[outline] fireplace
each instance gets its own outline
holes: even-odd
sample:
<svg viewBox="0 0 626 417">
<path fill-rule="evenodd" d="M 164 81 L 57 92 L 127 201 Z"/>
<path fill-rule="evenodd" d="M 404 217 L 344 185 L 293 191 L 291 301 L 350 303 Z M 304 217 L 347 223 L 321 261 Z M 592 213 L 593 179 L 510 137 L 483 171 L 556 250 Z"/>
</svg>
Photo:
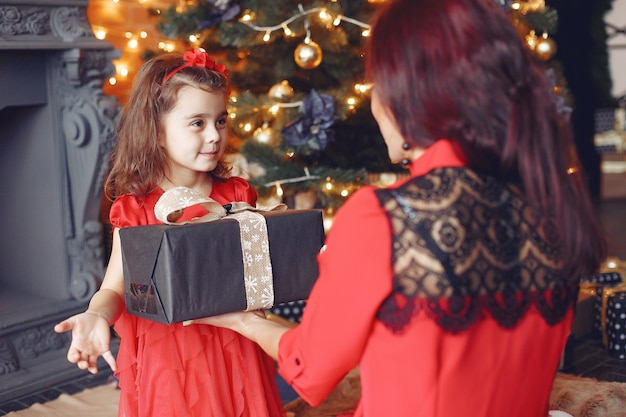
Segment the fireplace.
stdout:
<svg viewBox="0 0 626 417">
<path fill-rule="evenodd" d="M 113 143 L 114 119 L 119 111 L 117 100 L 102 93 L 102 83 L 115 72 L 111 61 L 119 56 L 109 43 L 95 39 L 86 18 L 87 0 L 0 0 L 0 188 L 2 229 L 0 241 L 0 402 L 11 400 L 86 374 L 65 360 L 71 335 L 57 335 L 52 328 L 56 322 L 84 309 L 89 299 L 99 286 L 106 262 L 103 226 L 101 219 L 102 184 L 107 158 Z"/>
</svg>

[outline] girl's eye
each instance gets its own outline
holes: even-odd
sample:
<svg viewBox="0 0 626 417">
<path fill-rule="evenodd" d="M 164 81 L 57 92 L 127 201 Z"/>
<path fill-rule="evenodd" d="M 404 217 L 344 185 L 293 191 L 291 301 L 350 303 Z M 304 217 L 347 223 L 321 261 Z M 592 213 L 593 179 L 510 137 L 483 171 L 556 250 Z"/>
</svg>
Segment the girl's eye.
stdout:
<svg viewBox="0 0 626 417">
<path fill-rule="evenodd" d="M 197 127 L 202 127 L 203 125 L 203 121 L 201 120 L 196 120 L 191 123 L 192 126 Z"/>
<path fill-rule="evenodd" d="M 227 116 L 219 118 L 216 122 L 216 126 L 219 127 L 225 127 L 227 123 Z"/>
</svg>

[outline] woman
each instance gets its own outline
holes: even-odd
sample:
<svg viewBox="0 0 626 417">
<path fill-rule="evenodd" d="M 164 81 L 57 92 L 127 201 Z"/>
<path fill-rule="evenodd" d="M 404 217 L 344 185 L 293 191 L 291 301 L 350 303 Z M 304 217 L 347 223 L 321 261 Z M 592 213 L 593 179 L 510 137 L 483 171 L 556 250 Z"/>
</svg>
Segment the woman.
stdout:
<svg viewBox="0 0 626 417">
<path fill-rule="evenodd" d="M 362 188 L 342 206 L 327 237 L 326 250 L 318 256 L 319 275 L 300 325 L 290 330 L 255 313 L 235 313 L 196 321 L 229 327 L 256 342 L 278 361 L 280 373 L 311 406 L 320 403 L 349 370 L 360 365 L 362 396 L 356 416 L 496 416 L 545 417 L 548 413 L 550 392 L 573 317 L 579 277 L 595 272 L 605 256 L 605 245 L 580 171 L 571 173 L 571 131 L 558 110 L 542 71 L 536 67 L 505 13 L 491 0 L 393 0 L 385 2 L 374 20 L 367 56 L 369 77 L 374 84 L 371 107 L 387 145 L 390 160 L 406 164 L 412 177 L 386 189 Z"/>
</svg>

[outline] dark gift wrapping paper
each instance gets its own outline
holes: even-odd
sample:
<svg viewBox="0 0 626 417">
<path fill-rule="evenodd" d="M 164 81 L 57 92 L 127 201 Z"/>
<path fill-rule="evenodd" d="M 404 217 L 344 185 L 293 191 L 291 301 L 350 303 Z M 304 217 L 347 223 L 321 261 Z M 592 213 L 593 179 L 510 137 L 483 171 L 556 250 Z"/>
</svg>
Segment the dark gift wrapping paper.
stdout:
<svg viewBox="0 0 626 417">
<path fill-rule="evenodd" d="M 582 283 L 592 283 L 604 285 L 613 285 L 618 284 L 622 282 L 622 275 L 618 272 L 602 272 L 592 276 L 583 278 L 581 280 Z"/>
<path fill-rule="evenodd" d="M 306 306 L 306 300 L 298 300 L 285 303 L 278 304 L 269 309 L 269 312 L 296 323 L 300 323 Z"/>
<path fill-rule="evenodd" d="M 601 272 L 590 277 L 581 279 L 580 290 L 580 295 L 589 295 L 594 297 L 593 308 L 594 321 L 593 326 L 593 331 L 597 334 L 602 334 L 602 295 L 604 289 L 613 287 L 622 283 L 622 277 L 621 273 L 612 271 L 613 272 Z"/>
<path fill-rule="evenodd" d="M 131 227 L 120 229 L 121 238 L 127 309 L 131 314 L 167 324 L 229 312 L 245 310 L 247 306 L 242 249 L 238 220 L 226 218 L 216 221 L 178 225 L 155 225 Z M 318 275 L 318 270 L 316 257 L 324 243 L 324 230 L 321 210 L 289 210 L 263 213 L 266 222 L 273 279 L 274 304 L 306 299 Z"/>
<path fill-rule="evenodd" d="M 621 284 L 617 286 L 604 289 L 602 297 L 603 344 L 608 348 L 609 354 L 620 359 L 626 359 L 626 284 Z"/>
</svg>

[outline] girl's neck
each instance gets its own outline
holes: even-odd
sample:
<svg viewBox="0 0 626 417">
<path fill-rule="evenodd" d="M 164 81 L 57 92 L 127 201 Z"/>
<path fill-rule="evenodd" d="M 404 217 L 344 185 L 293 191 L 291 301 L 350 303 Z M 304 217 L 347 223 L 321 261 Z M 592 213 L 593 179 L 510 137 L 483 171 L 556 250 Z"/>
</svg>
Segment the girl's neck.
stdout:
<svg viewBox="0 0 626 417">
<path fill-rule="evenodd" d="M 212 190 L 212 177 L 208 174 L 207 174 L 190 179 L 179 178 L 165 175 L 159 185 L 159 187 L 165 191 L 175 187 L 185 187 L 190 188 L 204 195 L 209 196 Z"/>
</svg>

